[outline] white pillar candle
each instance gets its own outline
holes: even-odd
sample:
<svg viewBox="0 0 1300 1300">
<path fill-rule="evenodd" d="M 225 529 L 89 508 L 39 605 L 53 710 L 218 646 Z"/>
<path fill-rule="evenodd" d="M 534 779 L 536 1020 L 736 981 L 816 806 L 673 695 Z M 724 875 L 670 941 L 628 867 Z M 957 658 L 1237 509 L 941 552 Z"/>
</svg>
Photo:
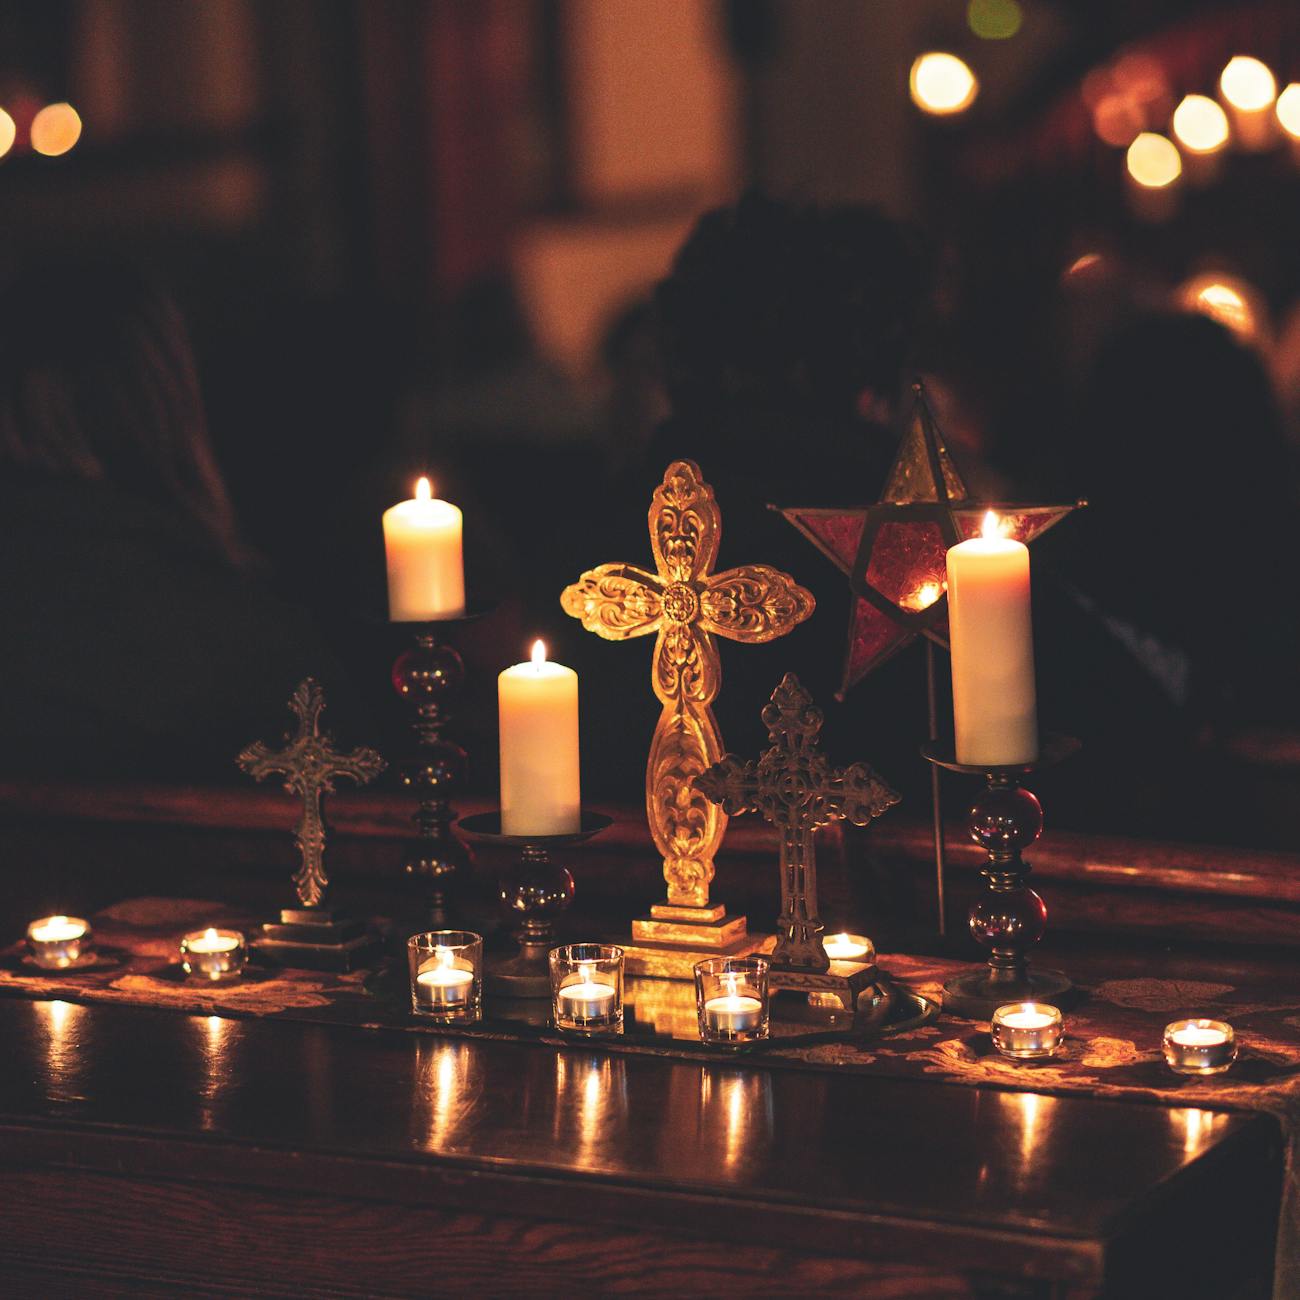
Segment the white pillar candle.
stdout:
<svg viewBox="0 0 1300 1300">
<path fill-rule="evenodd" d="M 546 646 L 539 640 L 533 646 L 531 662 L 512 666 L 499 675 L 501 829 L 505 835 L 551 835 L 577 832 L 581 819 L 578 702 L 578 676 L 572 669 L 546 660 Z"/>
<path fill-rule="evenodd" d="M 1038 745 L 1030 599 L 1029 551 L 1023 543 L 1000 535 L 998 520 L 991 510 L 984 520 L 984 536 L 959 543 L 947 552 L 947 567 L 956 757 L 961 764 L 990 767 L 1034 762 L 1038 755 Z"/>
<path fill-rule="evenodd" d="M 383 521 L 387 566 L 390 620 L 396 622 L 419 622 L 459 616 L 465 611 L 462 542 L 462 512 L 455 505 L 433 498 L 429 479 L 422 477 L 417 481 L 415 498 L 398 503 L 383 513 Z"/>
</svg>

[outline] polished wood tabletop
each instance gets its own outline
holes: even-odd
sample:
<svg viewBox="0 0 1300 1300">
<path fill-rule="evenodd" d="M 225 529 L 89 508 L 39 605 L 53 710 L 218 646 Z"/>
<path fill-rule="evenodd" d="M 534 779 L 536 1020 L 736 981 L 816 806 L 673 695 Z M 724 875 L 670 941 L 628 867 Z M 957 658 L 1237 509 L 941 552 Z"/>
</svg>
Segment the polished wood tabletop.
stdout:
<svg viewBox="0 0 1300 1300">
<path fill-rule="evenodd" d="M 624 1228 L 651 1243 L 646 1290 L 662 1286 L 673 1243 L 707 1240 L 734 1258 L 727 1276 L 754 1294 L 775 1280 L 760 1248 L 783 1247 L 795 1264 L 820 1255 L 840 1286 L 893 1295 L 861 1270 L 865 1260 L 960 1280 L 983 1275 L 1077 1287 L 1080 1296 L 1125 1273 L 1148 1278 L 1152 1260 L 1203 1224 L 1257 1271 L 1268 1258 L 1278 1199 L 1278 1128 L 1268 1118 L 845 1075 L 824 1071 L 603 1054 L 594 1050 L 12 998 L 0 999 L 0 1163 L 7 1180 L 0 1257 L 12 1277 L 38 1276 L 66 1232 L 86 1254 L 134 1276 L 173 1276 L 186 1258 L 206 1259 L 193 1186 L 213 1231 L 227 1220 L 216 1209 L 231 1198 L 284 1224 L 297 1212 L 310 1225 L 313 1196 L 341 1205 L 392 1207 L 383 1218 L 331 1219 L 331 1238 L 304 1252 L 300 1222 L 272 1253 L 303 1271 L 300 1293 L 330 1292 L 326 1262 L 368 1247 L 391 1256 L 396 1232 L 416 1231 L 421 1211 L 449 1216 L 496 1216 L 491 1222 L 586 1222 L 599 1241 Z M 264 1277 L 272 1233 L 219 1265 L 243 1288 Z M 387 1265 L 372 1293 L 409 1293 L 410 1268 Z M 1192 1280 L 1212 1277 L 1224 1261 L 1209 1243 Z M 516 1259 L 506 1275 L 536 1287 L 538 1280 Z M 425 1260 L 440 1259 L 438 1231 L 423 1244 Z"/>
</svg>

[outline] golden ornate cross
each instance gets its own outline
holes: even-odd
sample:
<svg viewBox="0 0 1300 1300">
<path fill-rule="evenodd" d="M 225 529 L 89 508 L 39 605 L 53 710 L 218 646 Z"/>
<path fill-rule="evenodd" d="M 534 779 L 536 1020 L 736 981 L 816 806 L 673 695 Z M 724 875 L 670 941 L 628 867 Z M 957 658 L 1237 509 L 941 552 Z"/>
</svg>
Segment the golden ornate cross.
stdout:
<svg viewBox="0 0 1300 1300">
<path fill-rule="evenodd" d="M 730 755 L 700 775 L 696 787 L 730 814 L 757 812 L 780 833 L 781 910 L 773 961 L 790 967 L 824 972 L 830 964 L 823 946 L 817 891 L 814 839 L 815 829 L 837 819 L 863 826 L 898 802 L 900 797 L 864 762 L 835 770 L 817 746 L 824 717 L 794 674 L 788 672 L 761 713 L 772 744 L 756 761 L 742 761 Z"/>
<path fill-rule="evenodd" d="M 694 778 L 722 757 L 722 742 L 711 706 L 721 686 L 721 669 L 715 635 L 746 643 L 766 642 L 785 634 L 814 612 L 813 596 L 778 569 L 753 564 L 713 574 L 721 533 L 721 516 L 712 491 L 693 462 L 682 460 L 670 465 L 652 497 L 648 520 L 655 572 L 616 562 L 592 569 L 562 593 L 562 607 L 588 630 L 612 641 L 657 633 L 651 675 L 653 690 L 663 706 L 652 740 L 646 776 L 646 808 L 653 840 L 662 857 L 669 906 L 707 908 L 714 857 L 725 833 L 727 816 L 694 788 Z"/>
<path fill-rule="evenodd" d="M 283 775 L 285 790 L 302 798 L 302 814 L 295 834 L 302 862 L 293 880 L 302 907 L 319 907 L 329 882 L 323 864 L 326 830 L 322 806 L 323 795 L 333 792 L 335 777 L 348 777 L 360 785 L 366 784 L 386 768 L 384 761 L 375 750 L 363 746 L 343 755 L 334 749 L 330 735 L 321 731 L 320 716 L 326 704 L 320 684 L 308 677 L 296 687 L 289 706 L 299 720 L 295 735 L 286 735 L 284 747 L 276 752 L 260 741 L 250 744 L 237 757 L 239 767 L 258 781 L 269 775 Z"/>
</svg>

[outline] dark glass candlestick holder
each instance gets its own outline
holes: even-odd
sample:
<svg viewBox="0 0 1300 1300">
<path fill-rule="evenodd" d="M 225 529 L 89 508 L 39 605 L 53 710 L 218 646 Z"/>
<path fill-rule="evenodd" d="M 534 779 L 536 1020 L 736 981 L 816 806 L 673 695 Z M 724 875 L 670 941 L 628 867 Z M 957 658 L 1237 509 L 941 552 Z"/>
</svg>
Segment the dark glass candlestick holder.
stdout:
<svg viewBox="0 0 1300 1300">
<path fill-rule="evenodd" d="M 930 742 L 921 748 L 926 760 L 950 771 L 983 777 L 987 785 L 971 805 L 968 824 L 971 837 L 988 854 L 988 863 L 982 870 L 988 888 L 971 905 L 968 921 L 972 936 L 990 952 L 987 968 L 956 977 L 944 985 L 943 1009 L 950 1014 L 969 1019 L 988 1019 L 1000 1005 L 1015 1002 L 1054 1003 L 1073 987 L 1068 977 L 1059 971 L 1030 969 L 1027 952 L 1044 934 L 1047 910 L 1042 898 L 1027 884 L 1031 869 L 1021 853 L 1040 837 L 1044 824 L 1041 803 L 1021 782 L 1032 772 L 1059 763 L 1077 751 L 1080 743 L 1072 737 L 1051 734 L 1043 739 L 1038 760 L 1032 763 L 993 767 L 957 763 L 951 742 Z"/>
<path fill-rule="evenodd" d="M 400 654 L 392 667 L 392 684 L 399 697 L 410 706 L 410 723 L 415 742 L 413 749 L 396 767 L 402 787 L 413 792 L 419 803 L 412 818 L 417 832 L 402 845 L 402 873 L 418 894 L 425 928 L 440 929 L 450 925 L 454 892 L 466 881 L 474 860 L 466 844 L 451 830 L 456 818 L 452 800 L 465 781 L 467 752 L 444 733 L 459 698 L 465 679 L 464 663 L 457 650 L 439 639 L 442 628 L 478 618 L 480 611 L 440 621 L 409 624 L 415 643 Z"/>
<path fill-rule="evenodd" d="M 552 852 L 585 842 L 611 826 L 612 817 L 583 810 L 578 831 L 553 835 L 503 835 L 499 812 L 463 817 L 458 824 L 465 836 L 475 842 L 518 848 L 518 860 L 501 874 L 498 895 L 502 910 L 514 926 L 519 949 L 515 955 L 486 962 L 485 987 L 491 993 L 512 998 L 549 999 L 552 993 L 548 954 L 556 942 L 555 925 L 570 906 L 576 890 L 572 874 L 563 864 L 552 860 Z"/>
</svg>

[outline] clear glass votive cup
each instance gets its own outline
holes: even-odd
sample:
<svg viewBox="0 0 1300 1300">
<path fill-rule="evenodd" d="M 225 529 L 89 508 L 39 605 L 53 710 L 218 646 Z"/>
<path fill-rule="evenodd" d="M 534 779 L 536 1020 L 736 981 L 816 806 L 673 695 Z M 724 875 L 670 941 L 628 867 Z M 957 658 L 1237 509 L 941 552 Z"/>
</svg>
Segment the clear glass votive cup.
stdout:
<svg viewBox="0 0 1300 1300">
<path fill-rule="evenodd" d="M 768 1038 L 770 1031 L 768 977 L 771 963 L 762 956 L 715 957 L 702 960 L 694 965 L 698 1024 L 701 1041 L 712 1045 L 735 1046 Z"/>
<path fill-rule="evenodd" d="M 407 942 L 412 1011 L 443 1023 L 472 1023 L 482 1019 L 482 937 L 474 932 L 459 930 L 438 930 L 412 935 Z"/>
<path fill-rule="evenodd" d="M 624 1020 L 623 996 L 624 950 L 616 945 L 581 943 L 556 947 L 549 954 L 553 1019 L 557 1028 L 568 1032 L 587 1035 L 621 1033 Z"/>
<path fill-rule="evenodd" d="M 31 958 L 37 965 L 47 969 L 65 969 L 93 951 L 93 932 L 89 922 L 81 918 L 62 915 L 54 915 L 35 920 L 28 927 L 26 933 L 27 945 Z"/>
<path fill-rule="evenodd" d="M 238 930 L 210 928 L 188 933 L 181 938 L 179 953 L 180 964 L 185 975 L 193 979 L 219 981 L 236 978 L 241 974 L 247 959 L 247 947 L 245 936 Z"/>
<path fill-rule="evenodd" d="M 1226 1022 L 1202 1018 L 1191 1018 L 1171 1022 L 1164 1030 L 1162 1048 L 1166 1063 L 1173 1072 L 1183 1075 L 1202 1076 L 1216 1075 L 1227 1071 L 1236 1060 L 1238 1049 L 1233 1027 Z"/>
<path fill-rule="evenodd" d="M 992 1040 L 997 1051 L 1004 1056 L 1017 1060 L 1032 1060 L 1050 1058 L 1057 1050 L 1063 1038 L 1063 1019 L 1060 1010 L 1051 1004 L 1027 1002 L 1005 1004 L 995 1010 L 990 1021 Z"/>
</svg>

